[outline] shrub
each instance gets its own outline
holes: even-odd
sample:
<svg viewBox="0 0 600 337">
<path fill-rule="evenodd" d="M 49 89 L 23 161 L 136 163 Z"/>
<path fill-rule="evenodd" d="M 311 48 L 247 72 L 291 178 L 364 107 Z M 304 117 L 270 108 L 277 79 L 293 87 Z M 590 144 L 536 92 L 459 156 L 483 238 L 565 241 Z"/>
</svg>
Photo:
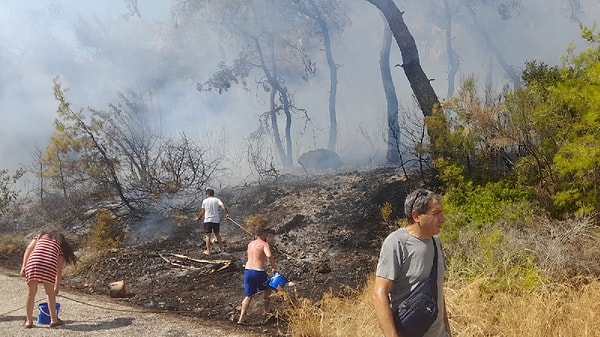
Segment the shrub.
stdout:
<svg viewBox="0 0 600 337">
<path fill-rule="evenodd" d="M 26 246 L 23 242 L 24 242 L 24 238 L 22 235 L 12 234 L 6 234 L 1 236 L 0 237 L 0 243 L 1 241 L 0 250 L 0 255 L 10 255 L 22 253 L 25 250 Z"/>
<path fill-rule="evenodd" d="M 256 229 L 260 227 L 264 227 L 267 223 L 267 219 L 262 215 L 251 215 L 246 218 L 244 222 L 245 224 L 246 230 L 251 233 L 255 233 Z"/>
<path fill-rule="evenodd" d="M 384 222 L 388 228 L 388 229 L 393 230 L 397 228 L 397 226 L 395 222 L 392 218 L 393 211 L 394 211 L 393 207 L 391 203 L 386 201 L 380 208 L 380 214 Z"/>
<path fill-rule="evenodd" d="M 90 247 L 98 249 L 103 249 L 116 248 L 121 246 L 125 239 L 125 231 L 119 224 L 115 216 L 109 210 L 103 209 L 96 214 L 96 221 L 88 233 L 87 244 Z"/>
</svg>

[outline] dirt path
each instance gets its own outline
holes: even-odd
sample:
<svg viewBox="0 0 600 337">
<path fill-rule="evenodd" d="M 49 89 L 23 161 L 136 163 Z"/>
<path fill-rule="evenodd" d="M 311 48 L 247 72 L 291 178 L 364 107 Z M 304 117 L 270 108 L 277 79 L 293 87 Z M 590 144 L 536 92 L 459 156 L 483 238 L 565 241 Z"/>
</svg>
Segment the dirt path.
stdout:
<svg viewBox="0 0 600 337">
<path fill-rule="evenodd" d="M 26 287 L 21 277 L 10 271 L 0 269 L 0 294 L 2 294 L 2 306 L 0 310 L 0 336 L 109 336 L 113 337 L 126 336 L 173 336 L 236 337 L 256 337 L 261 335 L 246 330 L 242 327 L 220 325 L 216 326 L 211 322 L 201 321 L 197 319 L 181 317 L 166 313 L 147 311 L 97 297 L 66 292 L 60 294 L 56 301 L 60 303 L 60 317 L 66 324 L 60 327 L 54 328 L 35 323 L 33 329 L 25 329 L 23 325 L 25 314 L 24 302 L 26 294 Z M 37 315 L 37 303 L 45 302 L 45 295 L 42 287 L 40 287 L 36 299 L 36 308 L 33 315 Z"/>
</svg>

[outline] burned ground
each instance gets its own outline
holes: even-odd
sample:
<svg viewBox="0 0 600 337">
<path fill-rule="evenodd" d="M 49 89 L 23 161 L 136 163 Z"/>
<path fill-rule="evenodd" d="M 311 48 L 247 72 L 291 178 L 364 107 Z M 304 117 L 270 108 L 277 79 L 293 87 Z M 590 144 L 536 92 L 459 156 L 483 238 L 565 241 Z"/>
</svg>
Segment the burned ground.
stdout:
<svg viewBox="0 0 600 337">
<path fill-rule="evenodd" d="M 395 215 L 400 215 L 399 206 L 407 192 L 414 187 L 405 181 L 403 176 L 390 169 L 379 169 L 374 171 L 315 175 L 292 178 L 273 184 L 232 188 L 222 191 L 218 196 L 228 205 L 233 221 L 222 221 L 221 232 L 226 243 L 226 251 L 206 257 L 202 253 L 204 248 L 199 224 L 192 220 L 195 214 L 189 213 L 185 221 L 180 221 L 164 234 L 147 241 L 97 254 L 90 260 L 83 261 L 64 276 L 64 286 L 74 291 L 106 295 L 108 300 L 117 300 L 146 308 L 179 313 L 186 316 L 208 318 L 227 324 L 235 324 L 243 294 L 243 268 L 246 246 L 253 237 L 240 227 L 248 216 L 260 214 L 265 217 L 270 233 L 269 240 L 273 247 L 279 270 L 288 278 L 290 286 L 285 287 L 287 296 L 273 295 L 274 318 L 263 324 L 261 311 L 257 305 L 262 302 L 260 296 L 255 299 L 249 313 L 250 329 L 270 336 L 285 335 L 287 331 L 284 310 L 297 298 L 319 299 L 326 292 L 338 293 L 357 288 L 374 272 L 381 241 L 389 230 L 383 222 L 379 210 L 386 201 L 394 205 Z M 108 296 L 110 283 L 124 279 L 126 294 L 124 298 L 112 299 Z M 19 269 L 22 251 L 0 260 L 5 267 Z"/>
</svg>

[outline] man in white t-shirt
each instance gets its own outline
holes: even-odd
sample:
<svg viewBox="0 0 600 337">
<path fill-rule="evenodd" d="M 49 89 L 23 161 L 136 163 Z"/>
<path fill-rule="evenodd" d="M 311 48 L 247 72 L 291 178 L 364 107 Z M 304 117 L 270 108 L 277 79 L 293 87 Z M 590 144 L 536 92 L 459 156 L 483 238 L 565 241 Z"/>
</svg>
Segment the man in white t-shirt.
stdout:
<svg viewBox="0 0 600 337">
<path fill-rule="evenodd" d="M 200 219 L 204 218 L 203 224 L 203 228 L 205 235 L 206 250 L 204 252 L 205 255 L 211 255 L 211 233 L 215 234 L 216 241 L 219 245 L 220 250 L 223 251 L 223 242 L 220 233 L 220 219 L 219 208 L 223 209 L 226 214 L 226 219 L 229 219 L 229 213 L 225 204 L 219 199 L 214 196 L 214 189 L 206 189 L 206 197 L 202 202 L 201 210 L 195 220 L 200 222 Z"/>
</svg>

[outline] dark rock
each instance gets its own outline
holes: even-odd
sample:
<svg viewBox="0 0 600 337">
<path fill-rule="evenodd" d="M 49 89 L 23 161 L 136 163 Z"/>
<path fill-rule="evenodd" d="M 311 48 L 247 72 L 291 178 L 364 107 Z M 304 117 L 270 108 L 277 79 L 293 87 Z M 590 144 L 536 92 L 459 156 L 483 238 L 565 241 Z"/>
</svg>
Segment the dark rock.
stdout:
<svg viewBox="0 0 600 337">
<path fill-rule="evenodd" d="M 340 157 L 334 152 L 324 149 L 317 149 L 319 150 L 309 151 L 301 155 L 298 160 L 299 164 L 306 169 L 320 169 L 339 168 L 342 164 Z"/>
</svg>

